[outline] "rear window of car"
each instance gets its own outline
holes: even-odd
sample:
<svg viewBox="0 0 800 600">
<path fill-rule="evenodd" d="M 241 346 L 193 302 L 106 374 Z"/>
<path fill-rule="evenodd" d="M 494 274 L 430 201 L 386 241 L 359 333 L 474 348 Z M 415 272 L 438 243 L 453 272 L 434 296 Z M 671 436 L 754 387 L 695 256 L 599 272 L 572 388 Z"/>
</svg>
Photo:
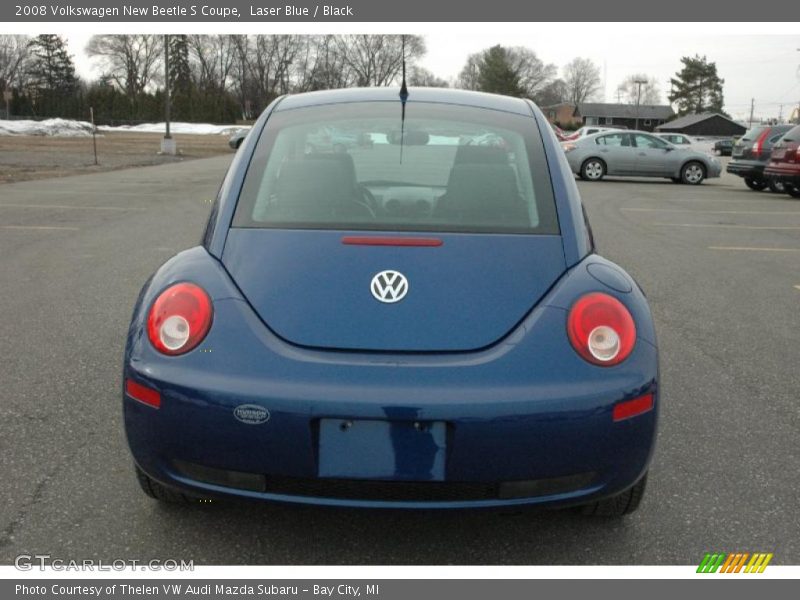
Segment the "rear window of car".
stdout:
<svg viewBox="0 0 800 600">
<path fill-rule="evenodd" d="M 597 137 L 595 142 L 599 145 L 612 146 L 631 146 L 630 138 L 629 134 L 624 133 L 622 134 L 611 134 Z"/>
<path fill-rule="evenodd" d="M 783 136 L 783 142 L 800 142 L 800 125 L 792 129 Z"/>
<path fill-rule="evenodd" d="M 765 126 L 756 126 L 745 132 L 741 139 L 742 142 L 753 141 L 768 127 Z"/>
<path fill-rule="evenodd" d="M 552 188 L 542 142 L 533 117 L 486 109 L 431 103 L 407 103 L 403 120 L 400 101 L 335 104 L 278 111 L 271 115 L 258 142 L 247 171 L 233 222 L 233 227 L 555 234 L 559 232 Z"/>
</svg>

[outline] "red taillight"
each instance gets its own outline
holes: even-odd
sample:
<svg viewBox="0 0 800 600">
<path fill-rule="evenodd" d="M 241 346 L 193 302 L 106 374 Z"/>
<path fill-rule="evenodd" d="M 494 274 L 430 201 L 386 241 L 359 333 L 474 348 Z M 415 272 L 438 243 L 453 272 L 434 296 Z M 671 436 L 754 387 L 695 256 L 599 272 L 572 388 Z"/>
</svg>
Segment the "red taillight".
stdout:
<svg viewBox="0 0 800 600">
<path fill-rule="evenodd" d="M 415 247 L 438 247 L 443 245 L 442 239 L 431 238 L 393 237 L 373 236 L 346 236 L 342 238 L 342 243 L 346 245 L 388 246 Z"/>
<path fill-rule="evenodd" d="M 615 405 L 613 409 L 613 421 L 619 421 L 642 414 L 652 409 L 654 404 L 654 398 L 652 393 L 630 400 L 621 402 Z"/>
<path fill-rule="evenodd" d="M 570 341 L 579 355 L 589 362 L 602 366 L 610 366 L 618 364 L 625 360 L 631 353 L 635 344 L 636 330 L 632 316 L 625 306 L 618 300 L 606 294 L 597 292 L 581 297 L 570 310 L 567 327 Z"/>
<path fill-rule="evenodd" d="M 136 400 L 155 408 L 160 408 L 161 400 L 160 393 L 156 390 L 145 386 L 130 379 L 127 379 L 125 383 L 125 390 L 127 395 Z"/>
<path fill-rule="evenodd" d="M 168 288 L 158 296 L 149 313 L 147 327 L 149 340 L 159 352 L 169 355 L 179 355 L 190 351 L 200 343 L 207 333 L 211 324 L 213 311 L 210 299 L 203 289 L 191 283 L 179 283 Z"/>
</svg>

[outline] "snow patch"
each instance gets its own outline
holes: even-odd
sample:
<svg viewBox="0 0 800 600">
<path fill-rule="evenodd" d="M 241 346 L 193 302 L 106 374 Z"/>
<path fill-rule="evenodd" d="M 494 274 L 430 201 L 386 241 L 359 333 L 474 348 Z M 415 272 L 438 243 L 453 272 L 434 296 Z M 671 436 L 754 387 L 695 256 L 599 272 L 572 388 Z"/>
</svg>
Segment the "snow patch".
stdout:
<svg viewBox="0 0 800 600">
<path fill-rule="evenodd" d="M 55 118 L 40 121 L 26 120 L 0 120 L 0 135 L 9 136 L 42 136 L 65 137 L 86 137 L 92 135 L 92 125 L 88 122 Z"/>
<path fill-rule="evenodd" d="M 178 134 L 219 135 L 231 135 L 240 130 L 251 128 L 247 126 L 227 125 L 218 125 L 199 123 L 171 122 L 170 127 L 171 133 Z M 131 126 L 99 126 L 98 130 L 111 132 L 120 131 L 164 133 L 167 125 L 162 121 L 161 123 L 147 123 Z"/>
<path fill-rule="evenodd" d="M 55 118 L 40 121 L 26 120 L 0 120 L 0 136 L 42 136 L 65 137 L 86 137 L 92 135 L 92 126 L 90 122 Z M 248 130 L 250 126 L 224 125 L 218 125 L 199 123 L 174 122 L 170 125 L 171 133 L 180 134 L 215 135 L 229 136 L 240 130 Z M 112 132 L 126 132 L 165 133 L 165 122 L 159 123 L 148 123 L 131 126 L 99 126 L 97 131 Z"/>
</svg>

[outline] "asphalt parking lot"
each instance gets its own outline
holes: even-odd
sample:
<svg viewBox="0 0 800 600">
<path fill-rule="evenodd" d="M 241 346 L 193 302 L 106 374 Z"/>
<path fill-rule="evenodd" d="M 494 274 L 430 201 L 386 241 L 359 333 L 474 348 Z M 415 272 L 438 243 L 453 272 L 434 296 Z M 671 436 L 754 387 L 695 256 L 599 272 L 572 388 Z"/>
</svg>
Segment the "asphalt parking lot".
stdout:
<svg viewBox="0 0 800 600">
<path fill-rule="evenodd" d="M 9 564 L 20 553 L 48 554 L 63 559 L 182 559 L 208 564 L 697 564 L 706 551 L 774 552 L 773 564 L 800 564 L 800 437 L 800 344 L 800 200 L 747 189 L 739 179 L 725 177 L 694 188 L 656 180 L 610 180 L 580 184 L 600 253 L 624 266 L 642 284 L 654 311 L 660 343 L 663 393 L 660 434 L 646 497 L 638 513 L 619 521 L 591 520 L 564 511 L 438 512 L 360 511 L 245 504 L 164 508 L 142 495 L 135 481 L 121 423 L 120 370 L 126 329 L 136 294 L 149 274 L 176 251 L 196 244 L 230 156 L 176 164 L 0 186 L 0 357 L 0 469 L 3 491 L 0 506 L 0 563 Z"/>
</svg>

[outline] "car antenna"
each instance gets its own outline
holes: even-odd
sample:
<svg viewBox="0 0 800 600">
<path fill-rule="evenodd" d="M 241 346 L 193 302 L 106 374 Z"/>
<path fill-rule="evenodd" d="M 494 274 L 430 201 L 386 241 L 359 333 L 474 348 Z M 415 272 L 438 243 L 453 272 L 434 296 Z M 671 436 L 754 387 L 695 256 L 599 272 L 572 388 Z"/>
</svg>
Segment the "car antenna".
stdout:
<svg viewBox="0 0 800 600">
<path fill-rule="evenodd" d="M 406 82 L 406 71 L 405 48 L 405 35 L 401 35 L 402 49 L 402 79 L 400 92 L 399 94 L 401 102 L 401 136 L 400 163 L 402 164 L 404 144 L 404 127 L 406 103 L 409 95 Z"/>
</svg>

